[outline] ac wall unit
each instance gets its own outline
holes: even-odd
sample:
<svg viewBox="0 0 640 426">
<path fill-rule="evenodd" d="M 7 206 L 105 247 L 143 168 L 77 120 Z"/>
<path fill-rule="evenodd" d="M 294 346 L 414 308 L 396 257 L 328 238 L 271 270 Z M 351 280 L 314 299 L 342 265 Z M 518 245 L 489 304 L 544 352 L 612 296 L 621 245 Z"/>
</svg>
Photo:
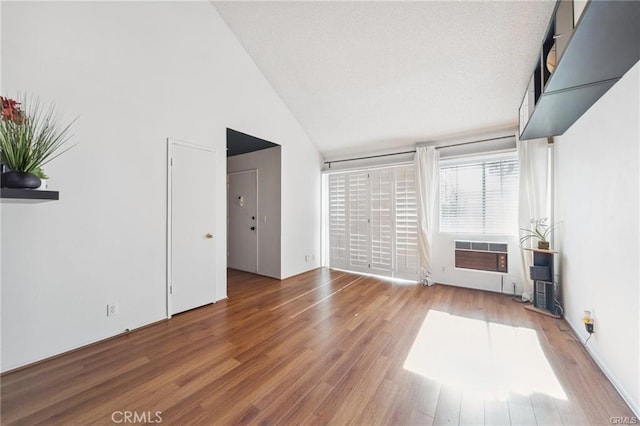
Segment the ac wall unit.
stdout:
<svg viewBox="0 0 640 426">
<path fill-rule="evenodd" d="M 508 273 L 508 244 L 504 243 L 471 241 L 455 241 L 455 267 L 458 268 L 503 273 Z"/>
</svg>

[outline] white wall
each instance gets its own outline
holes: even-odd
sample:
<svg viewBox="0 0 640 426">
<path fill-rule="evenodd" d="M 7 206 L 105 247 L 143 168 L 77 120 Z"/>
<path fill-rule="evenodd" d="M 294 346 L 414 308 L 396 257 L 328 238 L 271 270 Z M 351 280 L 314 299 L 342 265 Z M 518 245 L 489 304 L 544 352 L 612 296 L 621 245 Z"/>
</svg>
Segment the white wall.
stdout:
<svg viewBox="0 0 640 426">
<path fill-rule="evenodd" d="M 258 274 L 279 278 L 281 277 L 281 147 L 270 148 L 227 158 L 227 173 L 257 169 L 258 173 L 258 257 L 257 270 Z"/>
<path fill-rule="evenodd" d="M 2 204 L 2 372 L 13 368 L 165 318 L 166 182 L 166 137 L 216 148 L 218 163 L 216 175 L 217 218 L 226 218 L 226 127 L 237 128 L 282 144 L 282 275 L 297 274 L 317 266 L 300 258 L 301 249 L 319 252 L 320 157 L 314 146 L 209 2 L 102 2 L 2 2 L 2 94 L 34 93 L 46 101 L 54 101 L 66 117 L 81 116 L 73 128 L 78 145 L 46 167 L 52 189 L 61 190 L 60 201 L 40 204 Z M 216 299 L 226 298 L 226 223 L 221 219 L 217 223 Z M 106 303 L 119 303 L 119 316 L 106 318 Z"/>
<path fill-rule="evenodd" d="M 639 230 L 640 212 L 639 206 L 640 192 L 640 64 L 636 64 L 626 75 L 568 130 L 555 143 L 556 173 L 556 220 L 563 222 L 556 235 L 562 261 L 561 271 L 566 319 L 584 340 L 587 336 L 582 322 L 583 310 L 591 309 L 595 317 L 595 333 L 588 343 L 588 350 L 634 409 L 636 413 L 640 413 L 640 323 L 640 234 Z"/>
<path fill-rule="evenodd" d="M 301 145 L 296 144 L 282 145 L 282 259 L 281 274 L 283 279 L 320 266 L 321 226 L 321 173 L 317 172 L 321 167 L 322 159 L 319 153 L 304 149 Z M 269 140 L 281 140 L 276 137 L 264 137 Z"/>
</svg>

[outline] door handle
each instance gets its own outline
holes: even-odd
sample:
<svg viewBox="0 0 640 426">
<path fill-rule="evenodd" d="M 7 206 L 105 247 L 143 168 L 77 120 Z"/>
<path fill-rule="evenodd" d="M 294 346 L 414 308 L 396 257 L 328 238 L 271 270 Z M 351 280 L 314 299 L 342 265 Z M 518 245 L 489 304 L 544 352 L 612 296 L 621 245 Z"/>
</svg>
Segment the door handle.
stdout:
<svg viewBox="0 0 640 426">
<path fill-rule="evenodd" d="M 255 226 L 252 226 L 250 229 L 253 231 L 255 231 Z"/>
<path fill-rule="evenodd" d="M 208 239 L 212 239 L 213 237 L 214 236 L 210 233 L 208 233 L 204 236 Z"/>
</svg>

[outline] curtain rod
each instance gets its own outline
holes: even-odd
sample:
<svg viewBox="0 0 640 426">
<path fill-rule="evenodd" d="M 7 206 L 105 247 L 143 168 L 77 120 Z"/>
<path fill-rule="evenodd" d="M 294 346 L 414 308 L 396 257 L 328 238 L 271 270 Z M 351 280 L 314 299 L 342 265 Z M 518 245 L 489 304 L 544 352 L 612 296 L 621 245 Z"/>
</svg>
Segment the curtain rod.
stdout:
<svg viewBox="0 0 640 426">
<path fill-rule="evenodd" d="M 416 150 L 411 150 L 413 151 L 407 151 L 394 153 L 384 154 L 369 156 L 361 157 L 346 159 L 329 161 L 325 161 L 324 164 L 329 164 L 329 168 L 332 163 L 335 163 L 351 161 L 367 159 L 383 157 L 398 155 L 407 154 L 416 152 Z"/>
<path fill-rule="evenodd" d="M 337 160 L 329 161 L 325 161 L 324 164 L 328 164 L 330 169 L 332 163 L 336 163 L 376 158 L 391 156 L 414 153 L 417 151 L 412 149 L 412 151 L 408 151 L 393 153 L 376 155 L 368 156 Z M 466 142 L 454 144 L 439 146 L 435 147 L 436 150 L 452 147 L 461 146 L 479 143 L 492 141 L 504 139 L 509 138 L 514 138 L 514 135 L 507 135 L 498 137 Z"/>
</svg>

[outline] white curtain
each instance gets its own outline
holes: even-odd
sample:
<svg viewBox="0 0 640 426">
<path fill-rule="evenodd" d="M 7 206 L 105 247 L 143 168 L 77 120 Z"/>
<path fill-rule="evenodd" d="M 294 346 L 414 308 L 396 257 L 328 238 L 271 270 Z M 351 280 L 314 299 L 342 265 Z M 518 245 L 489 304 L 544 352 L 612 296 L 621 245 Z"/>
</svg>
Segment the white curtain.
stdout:
<svg viewBox="0 0 640 426">
<path fill-rule="evenodd" d="M 418 222 L 418 245 L 421 269 L 421 279 L 424 284 L 429 285 L 433 284 L 432 271 L 431 250 L 433 239 L 434 216 L 436 212 L 436 197 L 438 193 L 439 161 L 439 152 L 433 147 L 416 147 L 415 165 L 417 178 Z"/>
<path fill-rule="evenodd" d="M 549 174 L 549 154 L 548 143 L 546 139 L 535 139 L 522 141 L 517 140 L 517 147 L 520 166 L 519 199 L 518 222 L 519 228 L 530 229 L 532 219 L 537 219 L 549 217 L 548 182 Z M 524 286 L 522 296 L 523 300 L 532 300 L 533 294 L 533 284 L 529 277 L 529 268 L 532 262 L 532 253 L 521 249 L 521 263 Z"/>
</svg>

